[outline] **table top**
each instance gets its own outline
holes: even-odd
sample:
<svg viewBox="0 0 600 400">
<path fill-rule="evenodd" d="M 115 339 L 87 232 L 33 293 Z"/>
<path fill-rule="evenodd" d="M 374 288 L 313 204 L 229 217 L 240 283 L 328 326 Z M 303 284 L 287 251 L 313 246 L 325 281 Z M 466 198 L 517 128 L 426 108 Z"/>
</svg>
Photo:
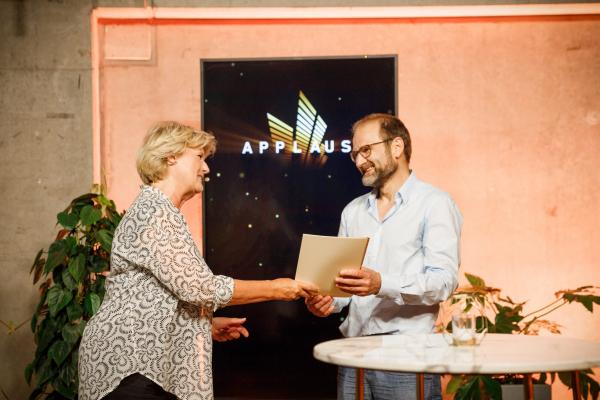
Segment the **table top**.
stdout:
<svg viewBox="0 0 600 400">
<path fill-rule="evenodd" d="M 314 357 L 321 361 L 342 366 L 404 372 L 452 373 L 456 374 L 467 373 L 486 374 L 551 372 L 581 370 L 600 366 L 600 343 L 558 336 L 536 336 L 501 334 L 488 334 L 479 346 L 468 346 L 460 347 L 449 345 L 442 334 L 407 334 L 405 335 L 386 335 L 339 339 L 321 343 L 315 346 L 313 352 Z"/>
</svg>

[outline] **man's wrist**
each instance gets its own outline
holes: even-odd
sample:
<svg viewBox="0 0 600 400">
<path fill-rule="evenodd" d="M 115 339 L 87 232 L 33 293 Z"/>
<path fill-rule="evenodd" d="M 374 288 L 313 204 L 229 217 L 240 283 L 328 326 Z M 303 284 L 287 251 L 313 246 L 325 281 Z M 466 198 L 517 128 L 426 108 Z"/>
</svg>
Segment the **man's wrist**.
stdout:
<svg viewBox="0 0 600 400">
<path fill-rule="evenodd" d="M 375 290 L 373 294 L 376 295 L 377 295 L 380 293 L 382 285 L 382 278 L 380 273 L 378 272 L 376 272 L 376 286 Z"/>
<path fill-rule="evenodd" d="M 374 295 L 381 298 L 390 298 L 395 299 L 396 297 L 397 291 L 389 277 L 382 274 L 380 274 L 380 283 L 378 292 Z"/>
</svg>

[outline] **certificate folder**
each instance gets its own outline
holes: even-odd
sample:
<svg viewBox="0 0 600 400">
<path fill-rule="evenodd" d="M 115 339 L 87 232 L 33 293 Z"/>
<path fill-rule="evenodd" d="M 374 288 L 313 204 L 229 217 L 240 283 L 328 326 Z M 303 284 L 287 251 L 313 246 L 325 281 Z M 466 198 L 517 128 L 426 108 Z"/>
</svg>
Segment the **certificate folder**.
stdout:
<svg viewBox="0 0 600 400">
<path fill-rule="evenodd" d="M 341 291 L 335 285 L 335 279 L 338 275 L 340 270 L 351 268 L 359 269 L 362 265 L 368 244 L 369 238 L 354 238 L 303 234 L 295 279 L 315 283 L 320 289 L 320 294 L 338 297 L 347 297 L 351 295 Z"/>
</svg>

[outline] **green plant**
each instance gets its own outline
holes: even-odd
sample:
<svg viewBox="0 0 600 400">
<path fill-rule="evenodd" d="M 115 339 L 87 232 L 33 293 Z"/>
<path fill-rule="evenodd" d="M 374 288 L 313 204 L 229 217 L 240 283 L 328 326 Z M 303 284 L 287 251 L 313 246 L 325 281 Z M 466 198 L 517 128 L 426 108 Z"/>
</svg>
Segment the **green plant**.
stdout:
<svg viewBox="0 0 600 400">
<path fill-rule="evenodd" d="M 40 299 L 31 321 L 31 327 L 37 347 L 34 359 L 25 369 L 25 377 L 28 384 L 35 378 L 35 387 L 29 398 L 64 399 L 76 399 L 78 384 L 77 368 L 79 343 L 87 320 L 94 315 L 102 301 L 105 291 L 105 277 L 109 267 L 111 245 L 114 231 L 122 216 L 117 212 L 114 202 L 108 199 L 100 193 L 99 186 L 94 186 L 98 193 L 88 193 L 74 199 L 66 209 L 56 216 L 60 230 L 46 253 L 42 248 L 37 254 L 31 269 L 34 285 L 42 280 L 39 287 Z"/>
<path fill-rule="evenodd" d="M 555 299 L 546 305 L 534 311 L 525 313 L 523 308 L 526 302 L 516 302 L 508 296 L 502 297 L 500 289 L 488 287 L 483 279 L 475 275 L 465 273 L 469 286 L 460 288 L 448 299 L 451 306 L 461 301 L 466 312 L 473 307 L 479 307 L 482 311 L 481 315 L 476 318 L 477 328 L 483 327 L 487 322 L 487 331 L 491 333 L 536 335 L 541 330 L 547 330 L 555 334 L 560 334 L 560 326 L 554 322 L 544 319 L 545 316 L 570 303 L 578 303 L 582 305 L 589 311 L 593 313 L 594 304 L 600 304 L 600 298 L 597 294 L 599 287 L 585 286 L 570 290 L 562 290 L 555 293 Z M 453 375 L 447 387 L 446 393 L 455 395 L 454 400 L 481 399 L 487 398 L 494 399 L 501 399 L 501 384 L 522 382 L 523 375 L 507 374 L 505 375 Z M 585 399 L 588 395 L 597 400 L 600 392 L 600 386 L 593 376 L 593 370 L 580 371 L 581 393 Z M 552 383 L 558 377 L 567 387 L 572 388 L 571 375 L 567 373 L 542 373 L 537 381 L 544 384 L 549 378 Z"/>
</svg>

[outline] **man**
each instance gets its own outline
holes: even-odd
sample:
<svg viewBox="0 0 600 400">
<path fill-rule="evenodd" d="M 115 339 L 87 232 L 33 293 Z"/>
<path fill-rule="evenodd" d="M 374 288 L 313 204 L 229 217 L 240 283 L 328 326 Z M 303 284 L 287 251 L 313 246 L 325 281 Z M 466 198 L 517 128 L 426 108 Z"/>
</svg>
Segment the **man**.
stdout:
<svg viewBox="0 0 600 400">
<path fill-rule="evenodd" d="M 370 240 L 362 268 L 358 270 L 344 269 L 336 279 L 336 286 L 353 296 L 346 298 L 333 298 L 329 296 L 317 296 L 306 300 L 307 307 L 315 315 L 325 317 L 350 305 L 348 316 L 339 328 L 345 337 L 387 334 L 426 333 L 432 332 L 440 304 L 456 289 L 458 278 L 460 233 L 462 224 L 462 215 L 448 194 L 418 179 L 409 167 L 411 152 L 410 135 L 403 123 L 396 117 L 386 114 L 371 114 L 356 122 L 352 129 L 352 148 L 351 157 L 362 176 L 362 183 L 373 191 L 351 201 L 342 212 L 339 236 L 360 237 L 368 236 Z M 416 377 L 412 374 L 365 370 L 365 399 L 415 399 Z M 355 399 L 355 368 L 340 367 L 338 373 L 338 399 Z M 430 399 L 442 399 L 439 376 L 425 376 L 425 396 Z"/>
</svg>

